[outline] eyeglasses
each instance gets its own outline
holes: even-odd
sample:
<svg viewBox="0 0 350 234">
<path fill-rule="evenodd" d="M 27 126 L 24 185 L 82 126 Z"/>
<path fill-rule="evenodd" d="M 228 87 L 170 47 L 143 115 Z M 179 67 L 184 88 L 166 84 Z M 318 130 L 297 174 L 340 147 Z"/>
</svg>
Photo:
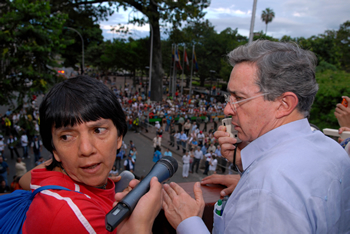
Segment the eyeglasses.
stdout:
<svg viewBox="0 0 350 234">
<path fill-rule="evenodd" d="M 234 96 L 225 94 L 224 93 L 225 101 L 228 105 L 229 103 L 231 108 L 236 114 L 237 112 L 237 105 L 240 103 L 242 103 L 256 98 L 262 96 L 264 96 L 270 93 L 263 93 L 249 98 L 243 99 L 239 101 L 237 101 L 237 100 Z"/>
</svg>

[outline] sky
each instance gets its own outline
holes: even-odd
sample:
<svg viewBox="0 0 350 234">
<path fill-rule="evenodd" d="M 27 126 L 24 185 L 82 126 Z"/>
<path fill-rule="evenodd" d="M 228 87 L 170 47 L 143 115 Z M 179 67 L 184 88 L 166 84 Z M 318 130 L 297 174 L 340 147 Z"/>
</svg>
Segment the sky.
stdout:
<svg viewBox="0 0 350 234">
<path fill-rule="evenodd" d="M 327 30 L 338 30 L 340 25 L 350 19 L 350 0 L 258 0 L 255 19 L 254 32 L 265 31 L 266 24 L 261 19 L 261 12 L 267 8 L 273 9 L 275 17 L 267 27 L 267 35 L 277 38 L 281 38 L 284 34 L 293 37 L 303 37 L 308 38 L 312 36 L 322 34 Z M 211 0 L 211 4 L 209 8 L 205 9 L 206 13 L 205 18 L 211 22 L 217 32 L 220 32 L 228 27 L 234 29 L 238 28 L 238 33 L 244 36 L 249 36 L 250 27 L 253 3 L 253 0 Z M 121 11 L 115 13 L 106 21 L 100 22 L 100 26 L 103 31 L 104 40 L 123 37 L 122 35 L 113 34 L 110 30 L 110 27 L 118 24 L 127 25 L 128 19 L 134 17 L 141 16 L 141 13 L 134 12 L 130 9 L 125 12 Z M 149 25 L 139 27 L 129 24 L 128 27 L 132 34 L 128 35 L 136 39 L 149 36 Z M 163 33 L 162 38 L 167 37 Z"/>
</svg>

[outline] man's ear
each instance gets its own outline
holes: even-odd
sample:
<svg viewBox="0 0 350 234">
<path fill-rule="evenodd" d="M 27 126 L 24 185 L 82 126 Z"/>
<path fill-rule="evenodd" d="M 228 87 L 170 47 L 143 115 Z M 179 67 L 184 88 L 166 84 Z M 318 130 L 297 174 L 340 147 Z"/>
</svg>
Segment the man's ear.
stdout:
<svg viewBox="0 0 350 234">
<path fill-rule="evenodd" d="M 278 105 L 276 113 L 276 117 L 277 119 L 282 118 L 286 116 L 289 116 L 295 109 L 298 104 L 298 98 L 295 93 L 291 92 L 285 92 L 277 99 Z"/>
</svg>

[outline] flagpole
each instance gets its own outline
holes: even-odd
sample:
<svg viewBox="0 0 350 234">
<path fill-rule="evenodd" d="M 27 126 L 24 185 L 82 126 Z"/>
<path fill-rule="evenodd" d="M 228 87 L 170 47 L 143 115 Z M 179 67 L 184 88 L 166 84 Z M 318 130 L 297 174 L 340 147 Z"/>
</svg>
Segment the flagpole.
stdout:
<svg viewBox="0 0 350 234">
<path fill-rule="evenodd" d="M 172 66 L 173 62 L 171 59 L 170 63 L 170 67 L 169 78 L 169 90 L 168 88 L 169 96 L 170 96 L 172 91 L 171 86 L 172 88 L 171 84 L 172 86 Z M 174 49 L 174 43 L 172 43 L 171 54 L 173 60 L 175 60 L 175 56 L 173 55 Z"/>
<path fill-rule="evenodd" d="M 195 45 L 193 45 L 192 56 L 191 72 L 190 80 L 189 93 L 190 97 L 192 96 L 192 80 L 193 70 L 193 66 L 194 60 L 193 62 L 194 58 L 194 51 Z"/>
<path fill-rule="evenodd" d="M 174 44 L 174 56 L 173 71 L 173 76 L 172 80 L 173 78 L 172 87 L 172 95 L 173 99 L 175 96 L 175 92 L 176 80 L 175 76 L 176 78 L 176 54 L 177 46 L 178 45 Z"/>
<path fill-rule="evenodd" d="M 184 45 L 183 58 L 183 65 L 182 69 L 181 84 L 181 95 L 183 95 L 183 78 L 184 74 L 185 62 L 185 53 L 186 45 Z"/>
</svg>

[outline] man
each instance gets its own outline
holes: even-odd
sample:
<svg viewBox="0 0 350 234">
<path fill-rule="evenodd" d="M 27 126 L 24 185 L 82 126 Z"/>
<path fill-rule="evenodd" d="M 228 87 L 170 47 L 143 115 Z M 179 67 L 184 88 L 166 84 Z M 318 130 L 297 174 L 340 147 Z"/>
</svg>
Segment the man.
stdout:
<svg viewBox="0 0 350 234">
<path fill-rule="evenodd" d="M 42 143 L 40 139 L 39 140 L 38 136 L 34 136 L 34 140 L 31 144 L 32 152 L 33 153 L 35 158 L 35 162 L 38 161 L 41 155 L 42 147 Z"/>
<path fill-rule="evenodd" d="M 194 172 L 194 167 L 196 164 L 196 173 L 198 173 L 198 169 L 200 160 L 203 159 L 203 155 L 202 150 L 201 152 L 199 145 L 194 152 L 194 160 L 192 166 L 191 171 Z"/>
<path fill-rule="evenodd" d="M 4 180 L 7 186 L 8 185 L 9 185 L 8 181 L 8 177 L 7 177 L 9 174 L 9 167 L 7 163 L 5 162 L 4 161 L 2 156 L 0 156 L 0 178 L 1 176 Z"/>
<path fill-rule="evenodd" d="M 16 147 L 17 142 L 17 138 L 15 137 L 11 134 L 8 139 L 7 142 L 7 144 L 11 154 L 11 159 L 15 158 L 14 157 L 14 153 L 12 152 L 15 152 L 17 156 L 17 158 L 20 157 Z"/>
<path fill-rule="evenodd" d="M 178 131 L 182 132 L 180 131 L 182 131 L 182 127 L 185 121 L 183 115 L 181 115 L 178 120 Z"/>
<path fill-rule="evenodd" d="M 316 56 L 311 52 L 303 50 L 292 44 L 266 41 L 257 41 L 248 45 L 242 46 L 229 53 L 229 60 L 233 67 L 227 89 L 230 95 L 224 113 L 232 116 L 232 124 L 238 132 L 238 137 L 244 142 L 252 142 L 240 152 L 242 166 L 239 166 L 241 178 L 228 200 L 221 216 L 214 216 L 214 233 L 350 233 L 350 160 L 345 152 L 336 142 L 317 131 L 311 131 L 307 118 L 318 89 L 315 77 Z M 200 217 L 203 213 L 204 203 L 199 183 L 194 186 L 195 201 L 174 182 L 169 185 L 164 185 L 164 211 L 171 225 L 177 229 L 177 233 L 209 233 Z M 230 137 L 223 125 L 215 134 L 222 148 L 221 152 L 224 157 L 233 162 L 236 140 Z"/>
<path fill-rule="evenodd" d="M 162 139 L 158 134 L 153 138 L 153 142 L 154 152 L 155 152 L 157 147 L 161 147 L 161 143 Z"/>
<path fill-rule="evenodd" d="M 208 152 L 212 151 L 210 152 L 215 152 L 216 148 L 213 143 L 211 143 L 208 149 Z"/>
<path fill-rule="evenodd" d="M 206 175 L 208 175 L 209 167 L 211 159 L 212 161 L 213 152 L 212 150 L 208 150 L 208 153 L 204 155 L 206 160 L 205 163 L 205 170 L 203 174 Z"/>
<path fill-rule="evenodd" d="M 183 151 L 184 154 L 186 151 L 186 147 L 188 138 L 186 134 L 185 135 L 184 131 L 181 131 L 180 138 L 178 139 L 180 139 Z"/>
<path fill-rule="evenodd" d="M 169 151 L 169 148 L 166 148 L 166 153 L 165 151 L 164 156 L 168 156 L 172 157 L 172 152 Z"/>
<path fill-rule="evenodd" d="M 26 158 L 30 158 L 30 156 L 28 156 L 28 136 L 26 135 L 26 131 L 23 131 L 23 133 L 21 137 L 21 145 L 23 149 L 23 152 L 22 159 Z"/>
</svg>

